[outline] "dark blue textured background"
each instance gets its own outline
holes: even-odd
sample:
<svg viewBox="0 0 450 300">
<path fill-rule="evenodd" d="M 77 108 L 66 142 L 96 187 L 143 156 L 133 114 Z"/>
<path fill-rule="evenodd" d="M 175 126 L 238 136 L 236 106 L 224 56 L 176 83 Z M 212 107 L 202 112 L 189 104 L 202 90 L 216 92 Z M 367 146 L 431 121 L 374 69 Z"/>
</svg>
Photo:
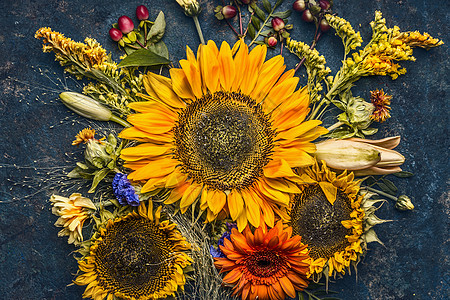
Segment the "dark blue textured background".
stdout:
<svg viewBox="0 0 450 300">
<path fill-rule="evenodd" d="M 130 1 L 109 0 L 97 1 L 68 0 L 18 1 L 2 0 L 0 4 L 0 75 L 0 126 L 1 130 L 0 149 L 0 205 L 0 298 L 8 299 L 81 299 L 83 287 L 69 286 L 77 267 L 65 238 L 57 238 L 58 229 L 52 225 L 57 218 L 51 214 L 48 200 L 52 185 L 56 191 L 59 184 L 53 180 L 45 181 L 47 172 L 62 173 L 53 167 L 70 165 L 69 153 L 75 150 L 70 144 L 74 135 L 85 126 L 56 100 L 58 93 L 47 93 L 35 87 L 42 85 L 61 90 L 38 70 L 47 71 L 51 80 L 63 79 L 61 68 L 54 60 L 54 55 L 41 53 L 41 42 L 34 39 L 35 30 L 43 26 L 48 26 L 79 42 L 88 36 L 95 38 L 117 58 L 120 54 L 114 44 L 107 36 L 107 31 L 120 15 L 126 14 L 133 17 L 137 5 L 144 4 L 149 7 L 151 20 L 155 18 L 159 10 L 164 10 L 168 25 L 164 40 L 169 47 L 172 61 L 176 61 L 185 57 L 185 44 L 196 50 L 199 42 L 191 19 L 186 18 L 174 0 Z M 358 278 L 353 274 L 337 281 L 330 287 L 343 299 L 449 299 L 450 272 L 449 265 L 448 225 L 450 206 L 447 182 L 449 178 L 448 165 L 448 46 L 444 46 L 428 51 L 415 49 L 416 62 L 402 63 L 409 72 L 393 81 L 385 76 L 360 80 L 353 94 L 368 99 L 370 90 L 382 88 L 392 96 L 392 118 L 379 127 L 378 138 L 401 134 L 402 141 L 398 149 L 407 158 L 403 168 L 417 175 L 409 179 L 393 179 L 401 192 L 411 196 L 416 207 L 413 212 L 398 212 L 390 202 L 378 211 L 378 216 L 395 221 L 377 226 L 376 231 L 386 245 L 371 244 L 368 254 L 359 267 Z M 367 42 L 370 35 L 369 23 L 375 10 L 381 10 L 389 26 L 398 25 L 401 29 L 425 31 L 447 43 L 449 26 L 448 1 L 409 0 L 345 1 L 336 0 L 334 10 L 351 22 Z M 234 42 L 234 37 L 226 26 L 215 19 L 211 10 L 222 1 L 201 1 L 204 10 L 200 18 L 206 39 Z M 331 33 L 321 40 L 318 47 L 335 73 L 342 55 L 340 40 Z M 290 17 L 295 26 L 291 37 L 310 43 L 314 32 L 313 26 L 302 22 L 298 14 Z M 289 69 L 295 66 L 296 59 L 290 55 L 286 61 Z M 288 9 L 293 1 L 286 0 L 284 6 Z"/>
</svg>

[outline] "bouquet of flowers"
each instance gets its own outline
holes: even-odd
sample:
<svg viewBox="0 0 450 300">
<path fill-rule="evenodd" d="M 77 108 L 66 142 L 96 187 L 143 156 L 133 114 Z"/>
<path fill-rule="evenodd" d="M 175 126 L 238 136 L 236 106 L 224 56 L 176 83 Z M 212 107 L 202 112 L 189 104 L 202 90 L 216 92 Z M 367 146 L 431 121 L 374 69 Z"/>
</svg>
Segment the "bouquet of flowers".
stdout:
<svg viewBox="0 0 450 300">
<path fill-rule="evenodd" d="M 328 292 L 330 279 L 344 276 L 357 266 L 367 251 L 369 242 L 381 242 L 374 231 L 374 226 L 389 221 L 378 218 L 375 213 L 387 199 L 393 199 L 398 210 L 413 210 L 414 206 L 406 195 L 396 196 L 397 188 L 385 175 L 408 177 L 411 173 L 400 170 L 405 158 L 394 149 L 400 142 L 399 136 L 373 140 L 365 138 L 378 131 L 370 125 L 389 119 L 391 97 L 380 90 L 371 91 L 371 103 L 352 94 L 352 88 L 361 77 L 374 75 L 389 76 L 394 79 L 407 72 L 398 62 L 413 60 L 413 47 L 429 49 L 443 44 L 426 33 L 401 31 L 397 26 L 389 28 L 378 10 L 371 24 L 373 35 L 366 45 L 349 22 L 333 13 L 333 1 L 296 0 L 292 9 L 302 14 L 302 20 L 316 24 L 316 32 L 311 45 L 293 39 L 288 32 L 294 25 L 287 22 L 292 10 L 279 11 L 283 0 L 272 1 L 236 0 L 213 10 L 219 22 L 226 22 L 236 35 L 236 42 L 205 42 L 198 17 L 203 7 L 197 0 L 176 0 L 187 16 L 193 19 L 201 43 L 196 52 L 187 47 L 185 59 L 175 62 L 169 61 L 169 49 L 162 40 L 166 26 L 164 13 L 160 12 L 154 21 L 150 21 L 148 9 L 142 5 L 136 8 L 137 25 L 127 16 L 121 16 L 108 33 L 125 54 L 117 64 L 98 42 L 91 38 L 76 42 L 49 28 L 39 28 L 35 36 L 43 41 L 43 52 L 53 52 L 67 73 L 90 82 L 81 90 L 60 93 L 61 102 L 77 114 L 92 120 L 117 123 L 120 132 L 101 132 L 98 139 L 96 129 L 86 128 L 77 134 L 72 144 L 84 146 L 84 157 L 66 176 L 88 182 L 93 198 L 77 193 L 51 196 L 52 211 L 58 218 L 55 225 L 61 227 L 60 236 L 68 236 L 68 243 L 75 245 L 79 269 L 73 283 L 86 287 L 83 297 L 97 300 L 178 298 L 185 299 L 273 299 L 300 298 L 318 299 Z M 344 56 L 340 69 L 333 75 L 324 58 L 315 48 L 321 36 L 331 29 L 343 40 Z M 300 61 L 294 68 L 287 70 L 283 55 L 297 55 Z M 307 85 L 298 89 L 299 79 L 295 75 L 302 67 L 307 71 Z M 326 128 L 322 124 L 323 116 L 335 113 L 337 107 L 336 123 Z M 266 60 L 268 49 L 279 49 L 280 54 Z"/>
</svg>

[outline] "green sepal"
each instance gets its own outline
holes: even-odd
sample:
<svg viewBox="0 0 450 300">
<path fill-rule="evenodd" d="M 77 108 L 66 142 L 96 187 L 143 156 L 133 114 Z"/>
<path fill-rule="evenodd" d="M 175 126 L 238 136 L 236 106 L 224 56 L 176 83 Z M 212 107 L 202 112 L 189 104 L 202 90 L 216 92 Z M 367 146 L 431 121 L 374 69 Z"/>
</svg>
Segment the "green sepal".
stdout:
<svg viewBox="0 0 450 300">
<path fill-rule="evenodd" d="M 95 175 L 93 179 L 92 185 L 88 193 L 92 193 L 96 191 L 95 190 L 97 186 L 106 176 L 111 170 L 108 168 L 104 168 L 93 173 L 95 174 Z"/>
</svg>

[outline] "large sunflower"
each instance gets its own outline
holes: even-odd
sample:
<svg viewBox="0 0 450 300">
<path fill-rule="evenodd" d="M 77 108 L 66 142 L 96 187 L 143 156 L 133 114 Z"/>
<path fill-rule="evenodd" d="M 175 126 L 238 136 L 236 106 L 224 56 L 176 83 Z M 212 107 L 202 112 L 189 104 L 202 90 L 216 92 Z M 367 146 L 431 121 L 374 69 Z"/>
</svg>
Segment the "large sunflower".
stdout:
<svg viewBox="0 0 450 300">
<path fill-rule="evenodd" d="M 185 276 L 182 269 L 191 264 L 192 260 L 184 251 L 190 249 L 190 245 L 175 227 L 176 225 L 167 220 L 160 221 L 160 208 L 154 213 L 151 204 L 148 210 L 142 202 L 137 213 L 133 212 L 123 217 L 119 217 L 114 220 L 110 219 L 104 227 L 100 227 L 98 235 L 92 242 L 89 255 L 79 262 L 79 270 L 83 273 L 75 279 L 74 283 L 78 285 L 88 285 L 82 297 L 96 300 L 109 299 L 137 299 L 141 300 L 165 298 L 170 295 L 174 295 L 178 288 L 183 289 L 185 282 Z"/>
<path fill-rule="evenodd" d="M 141 96 L 149 101 L 129 104 L 130 108 L 140 113 L 128 116 L 128 120 L 133 126 L 122 131 L 120 137 L 139 141 L 144 143 L 123 150 L 121 156 L 126 161 L 125 166 L 134 170 L 128 177 L 132 180 L 145 182 L 141 193 L 156 191 L 161 188 L 171 188 L 171 192 L 165 204 L 178 203 L 182 212 L 199 201 L 201 210 L 207 210 L 207 221 L 213 220 L 222 212 L 229 214 L 237 223 L 240 232 L 249 223 L 256 227 L 260 226 L 262 218 L 270 227 L 274 225 L 274 212 L 281 214 L 279 207 L 287 207 L 292 193 L 298 192 L 298 188 L 292 183 L 300 179 L 290 168 L 310 166 L 314 161 L 310 155 L 316 148 L 311 142 L 326 131 L 318 120 L 304 121 L 308 111 L 309 100 L 307 88 L 296 90 L 299 79 L 294 76 L 294 70 L 285 72 L 284 59 L 279 55 L 265 62 L 266 46 L 257 46 L 249 53 L 247 45 L 242 41 L 237 42 L 232 49 L 225 41 L 219 50 L 214 42 L 209 41 L 207 45 L 200 45 L 196 58 L 193 52 L 187 47 L 187 59 L 180 61 L 181 68 L 171 68 L 169 78 L 150 73 L 145 76 L 144 83 L 148 95 Z"/>
<path fill-rule="evenodd" d="M 291 218 L 290 223 L 294 233 L 302 236 L 304 243 L 308 245 L 309 253 L 311 258 L 310 275 L 319 280 L 323 272 L 326 277 L 339 273 L 344 274 L 346 269 L 352 264 L 356 266 L 360 254 L 364 252 L 361 246 L 363 231 L 363 221 L 366 213 L 360 204 L 364 197 L 359 195 L 359 181 L 353 181 L 354 177 L 353 173 L 349 174 L 345 171 L 338 176 L 327 168 L 323 160 L 321 164 L 316 162 L 313 166 L 300 170 L 300 177 L 315 183 L 300 186 L 302 192 L 294 196 L 289 212 Z"/>
<path fill-rule="evenodd" d="M 284 299 L 288 296 L 294 299 L 297 291 L 301 291 L 308 286 L 307 274 L 309 265 L 309 259 L 307 247 L 301 241 L 301 237 L 297 235 L 293 236 L 291 227 L 283 227 L 281 220 L 274 228 L 267 230 L 265 223 L 262 227 L 256 228 L 254 235 L 247 226 L 242 234 L 233 228 L 229 239 L 225 238 L 223 246 L 219 246 L 225 257 L 221 258 L 215 258 L 215 266 L 223 272 L 228 272 L 223 279 L 224 283 L 233 287 L 233 295 L 241 296 L 242 300 L 269 300 L 267 299 L 278 300 Z"/>
</svg>

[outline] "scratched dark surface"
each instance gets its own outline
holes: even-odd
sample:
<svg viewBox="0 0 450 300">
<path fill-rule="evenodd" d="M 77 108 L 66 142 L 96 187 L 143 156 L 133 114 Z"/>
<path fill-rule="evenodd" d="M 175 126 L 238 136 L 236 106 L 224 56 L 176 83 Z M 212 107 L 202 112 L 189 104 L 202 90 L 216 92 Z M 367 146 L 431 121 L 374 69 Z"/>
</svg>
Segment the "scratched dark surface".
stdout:
<svg viewBox="0 0 450 300">
<path fill-rule="evenodd" d="M 0 298 L 5 299 L 81 299 L 83 287 L 69 286 L 77 267 L 71 253 L 75 248 L 66 244 L 66 239 L 57 237 L 58 229 L 52 225 L 57 218 L 50 213 L 49 195 L 58 189 L 58 184 L 45 173 L 52 172 L 54 179 L 60 170 L 55 167 L 68 165 L 74 149 L 70 144 L 74 136 L 85 124 L 56 101 L 57 93 L 46 92 L 36 87 L 41 85 L 56 89 L 62 89 L 50 80 L 63 79 L 62 70 L 52 54 L 41 53 L 41 43 L 33 38 L 35 31 L 42 26 L 48 26 L 79 42 L 88 36 L 95 38 L 118 59 L 120 53 L 107 35 L 108 28 L 123 14 L 133 16 L 136 5 L 147 4 L 152 20 L 161 9 L 165 12 L 168 25 L 164 40 L 168 44 L 172 61 L 184 58 L 186 44 L 195 50 L 199 42 L 191 19 L 185 17 L 175 1 L 98 1 L 66 0 L 18 1 L 4 0 L 0 3 L 0 24 L 3 29 L 0 33 L 0 126 L 1 130 L 0 151 Z M 392 118 L 380 126 L 376 138 L 401 134 L 402 141 L 398 149 L 407 158 L 403 168 L 416 174 L 410 179 L 393 178 L 401 193 L 411 196 L 416 207 L 413 212 L 398 212 L 390 202 L 378 211 L 378 215 L 393 222 L 377 226 L 376 231 L 385 245 L 371 244 L 367 256 L 359 266 L 358 276 L 353 274 L 332 284 L 331 289 L 339 292 L 338 296 L 343 299 L 450 299 L 449 242 L 448 146 L 448 47 L 445 45 L 429 51 L 415 49 L 416 62 L 403 63 L 409 72 L 393 82 L 390 78 L 380 77 L 360 80 L 353 93 L 368 100 L 369 90 L 382 88 L 392 96 Z M 401 29 L 425 31 L 449 44 L 449 18 L 446 1 L 405 0 L 363 1 L 336 1 L 334 10 L 352 23 L 367 42 L 370 32 L 369 24 L 375 10 L 381 10 L 389 26 L 398 25 Z M 234 36 L 224 24 L 214 19 L 212 11 L 221 1 L 201 1 L 204 10 L 200 17 L 206 39 L 234 41 Z M 329 33 L 320 42 L 318 48 L 325 56 L 330 67 L 336 71 L 343 53 L 339 38 Z M 313 26 L 302 22 L 298 14 L 290 17 L 295 26 L 292 37 L 309 43 L 313 36 Z M 295 65 L 297 59 L 288 55 L 286 61 L 289 69 Z M 69 81 L 67 84 L 77 91 L 81 89 Z M 288 9 L 293 1 L 286 0 L 284 6 Z M 74 156 L 81 157 L 78 149 Z M 49 76 L 43 77 L 39 69 Z"/>
</svg>

